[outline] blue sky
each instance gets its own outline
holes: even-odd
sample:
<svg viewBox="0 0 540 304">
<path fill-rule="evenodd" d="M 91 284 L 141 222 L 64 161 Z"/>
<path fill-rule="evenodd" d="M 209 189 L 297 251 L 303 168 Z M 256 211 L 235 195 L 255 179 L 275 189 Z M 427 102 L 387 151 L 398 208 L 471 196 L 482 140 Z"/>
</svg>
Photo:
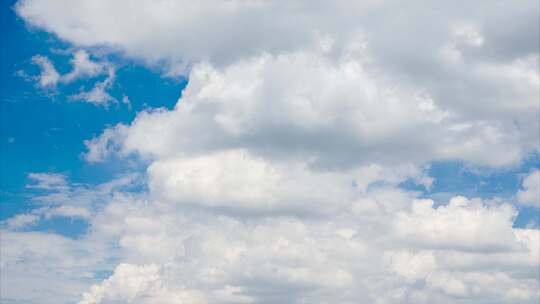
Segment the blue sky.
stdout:
<svg viewBox="0 0 540 304">
<path fill-rule="evenodd" d="M 6 264 L 1 272 L 5 303 L 106 303 L 110 301 L 137 303 L 168 303 L 165 299 L 178 299 L 200 303 L 349 303 L 351 298 L 390 303 L 452 303 L 458 299 L 475 303 L 534 303 L 540 276 L 535 273 L 539 226 L 539 95 L 538 56 L 537 3 L 530 1 L 522 7 L 507 4 L 463 3 L 469 9 L 463 13 L 445 5 L 414 3 L 406 7 L 388 2 L 345 9 L 337 4 L 276 4 L 272 7 L 254 3 L 231 4 L 143 2 L 131 5 L 123 2 L 68 3 L 28 0 L 1 2 L 2 75 L 1 128 L 0 235 L 11 249 L 3 253 Z M 121 284 L 126 276 L 140 283 L 137 291 Z M 362 277 L 381 277 L 381 287 L 362 281 Z M 491 278 L 497 292 L 483 285 L 481 277 Z M 362 293 L 344 291 L 359 285 Z M 29 287 L 16 287 L 27 279 Z"/>
</svg>

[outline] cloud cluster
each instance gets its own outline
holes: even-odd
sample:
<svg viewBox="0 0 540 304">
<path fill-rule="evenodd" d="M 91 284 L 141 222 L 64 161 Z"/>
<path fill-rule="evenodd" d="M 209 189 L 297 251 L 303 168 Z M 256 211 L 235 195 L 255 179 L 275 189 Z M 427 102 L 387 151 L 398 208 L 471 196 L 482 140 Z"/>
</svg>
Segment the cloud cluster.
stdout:
<svg viewBox="0 0 540 304">
<path fill-rule="evenodd" d="M 532 206 L 540 209 L 540 170 L 536 169 L 530 172 L 523 180 L 522 185 L 522 189 L 517 194 L 518 202 L 526 206 Z"/>
<path fill-rule="evenodd" d="M 28 23 L 55 34 L 78 47 L 98 47 L 163 68 L 166 75 L 188 74 L 189 83 L 174 109 L 153 109 L 140 112 L 133 122 L 106 128 L 100 136 L 85 141 L 87 162 L 106 162 L 110 157 L 135 159 L 145 165 L 144 188 L 129 192 L 130 177 L 94 187 L 71 184 L 61 175 L 32 174 L 37 188 L 47 192 L 36 200 L 54 206 L 56 214 L 80 216 L 74 207 L 85 207 L 89 230 L 75 241 L 52 234 L 20 231 L 47 217 L 46 212 L 20 215 L 5 222 L 0 238 L 13 246 L 2 257 L 2 268 L 16 279 L 2 280 L 7 299 L 37 301 L 31 285 L 13 288 L 26 269 L 50 259 L 48 267 L 60 269 L 61 281 L 78 285 L 72 291 L 54 291 L 80 303 L 536 303 L 539 296 L 540 240 L 538 230 L 517 228 L 513 226 L 518 210 L 510 202 L 457 196 L 447 201 L 422 200 L 420 193 L 400 187 L 406 181 L 428 189 L 434 180 L 425 171 L 432 161 L 458 161 L 497 169 L 518 164 L 530 153 L 538 152 L 538 53 L 536 20 L 538 3 L 528 0 L 519 5 L 502 2 L 460 2 L 462 9 L 443 3 L 370 1 L 354 4 L 349 1 L 143 1 L 136 4 L 119 1 L 23 1 L 15 9 Z M 537 171 L 532 171 L 516 196 L 522 204 L 531 204 L 537 191 Z M 68 263 L 29 245 L 36 238 L 51 239 Z M 95 68 L 81 56 L 74 58 L 74 75 L 90 75 Z M 48 269 L 35 268 L 32 273 L 44 276 Z"/>
<path fill-rule="evenodd" d="M 54 282 L 79 286 L 72 290 L 54 290 L 56 297 L 75 299 L 78 290 L 80 303 L 282 303 L 325 302 L 354 303 L 360 301 L 378 303 L 453 303 L 457 302 L 534 303 L 539 295 L 538 268 L 540 264 L 538 230 L 512 228 L 517 210 L 509 204 L 493 201 L 455 197 L 446 203 L 416 198 L 418 194 L 397 188 L 398 181 L 379 182 L 384 170 L 370 167 L 356 173 L 371 176 L 367 187 L 357 186 L 340 177 L 316 180 L 317 174 L 292 175 L 299 188 L 309 185 L 299 197 L 320 199 L 294 206 L 296 187 L 280 188 L 262 199 L 257 196 L 264 186 L 256 175 L 244 180 L 233 179 L 236 173 L 219 171 L 220 179 L 213 179 L 215 167 L 205 167 L 211 180 L 204 187 L 195 170 L 164 166 L 164 170 L 181 173 L 162 183 L 171 189 L 155 188 L 152 181 L 148 193 L 130 194 L 121 188 L 101 187 L 112 190 L 96 194 L 107 202 L 89 220 L 90 230 L 75 241 L 50 233 L 16 232 L 9 226 L 2 231 L 2 241 L 13 245 L 3 253 L 3 273 L 10 276 L 31 269 L 36 279 L 45 277 L 52 266 L 59 273 Z M 6 298 L 32 300 L 25 292 L 31 295 L 46 292 L 36 283 L 15 288 L 16 279 L 3 282 Z M 82 286 L 97 279 L 98 269 L 113 269 L 113 273 L 81 294 Z M 183 188 L 183 174 L 192 174 L 189 187 Z M 231 152 L 226 158 L 247 157 L 243 153 Z M 247 160 L 250 166 L 263 166 L 253 160 Z M 37 246 L 36 238 L 43 240 L 43 247 Z M 321 194 L 332 188 L 342 191 Z M 76 204 L 78 200 L 69 200 L 64 205 Z M 245 171 L 238 171 L 238 178 L 243 178 Z"/>
<path fill-rule="evenodd" d="M 137 152 L 146 156 L 166 157 L 179 153 L 197 153 L 208 150 L 245 147 L 269 158 L 295 158 L 310 159 L 313 165 L 321 167 L 348 167 L 371 162 L 391 164 L 406 162 L 424 162 L 434 160 L 461 160 L 494 166 L 514 164 L 537 147 L 536 142 L 530 140 L 538 131 L 531 129 L 521 129 L 520 125 L 528 123 L 535 125 L 539 123 L 531 114 L 539 108 L 534 101 L 538 84 L 532 84 L 522 113 L 502 118 L 495 116 L 473 117 L 459 105 L 436 99 L 419 87 L 403 86 L 366 68 L 362 55 L 355 57 L 344 56 L 339 62 L 333 62 L 324 53 L 303 51 L 279 56 L 264 55 L 239 62 L 224 69 L 219 69 L 207 64 L 196 65 L 190 73 L 190 81 L 174 111 L 142 112 L 129 128 L 119 126 L 104 133 L 104 138 L 94 140 L 88 143 L 90 155 L 106 155 L 107 147 L 115 147 L 122 141 L 122 153 Z"/>
<path fill-rule="evenodd" d="M 107 77 L 102 81 L 96 82 L 94 86 L 91 90 L 82 92 L 75 95 L 70 96 L 70 100 L 88 102 L 93 104 L 102 106 L 106 106 L 110 103 L 117 102 L 116 98 L 110 95 L 107 91 L 113 84 L 115 79 L 115 68 L 109 67 L 107 71 Z"/>
<path fill-rule="evenodd" d="M 60 79 L 60 75 L 59 74 L 52 63 L 47 57 L 37 55 L 32 57 L 32 62 L 40 67 L 41 71 L 38 77 L 38 85 L 44 88 L 51 87 L 57 86 L 56 85 Z"/>
<path fill-rule="evenodd" d="M 233 0 L 219 3 L 209 0 L 195 2 L 187 1 L 143 1 L 134 6 L 128 1 L 84 1 L 76 3 L 69 1 L 44 1 L 24 0 L 17 3 L 16 10 L 28 23 L 57 35 L 61 38 L 80 46 L 107 46 L 116 49 L 133 58 L 138 58 L 151 63 L 165 61 L 170 72 L 183 71 L 190 63 L 200 60 L 209 60 L 218 65 L 226 64 L 264 52 L 277 54 L 321 44 L 327 47 L 334 45 L 340 51 L 351 38 L 360 32 L 365 34 L 383 61 L 398 68 L 405 68 L 410 72 L 427 75 L 434 72 L 437 53 L 433 51 L 440 47 L 446 46 L 456 58 L 470 59 L 493 59 L 504 60 L 537 53 L 538 48 L 536 23 L 538 3 L 534 1 L 522 1 L 519 5 L 501 1 L 494 3 L 487 1 L 460 1 L 454 4 L 388 1 L 366 1 L 355 3 L 340 0 L 331 2 L 295 0 L 286 2 Z M 133 25 L 145 24 L 139 28 Z"/>
<path fill-rule="evenodd" d="M 23 77 L 29 80 L 36 80 L 39 87 L 43 89 L 56 89 L 58 84 L 67 84 L 72 83 L 78 80 L 93 78 L 103 75 L 108 75 L 103 81 L 97 81 L 92 89 L 88 91 L 83 91 L 68 98 L 74 101 L 80 101 L 87 102 L 102 106 L 106 106 L 112 102 L 117 100 L 106 91 L 114 84 L 115 78 L 115 68 L 111 63 L 103 61 L 94 61 L 90 58 L 90 54 L 84 50 L 78 50 L 74 52 L 70 61 L 72 67 L 71 71 L 63 75 L 58 72 L 49 58 L 39 55 L 32 56 L 32 62 L 40 67 L 40 74 L 34 77 L 30 77 L 24 72 L 20 72 Z"/>
</svg>

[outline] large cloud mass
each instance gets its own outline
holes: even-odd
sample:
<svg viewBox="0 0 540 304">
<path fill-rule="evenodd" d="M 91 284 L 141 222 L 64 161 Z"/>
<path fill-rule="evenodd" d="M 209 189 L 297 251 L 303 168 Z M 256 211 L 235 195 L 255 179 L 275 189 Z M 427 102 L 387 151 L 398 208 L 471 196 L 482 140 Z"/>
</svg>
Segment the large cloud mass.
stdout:
<svg viewBox="0 0 540 304">
<path fill-rule="evenodd" d="M 538 2 L 478 1 L 447 4 L 416 1 L 283 1 L 44 1 L 24 0 L 15 5 L 17 13 L 31 25 L 54 34 L 77 47 L 106 50 L 163 70 L 165 76 L 186 75 L 190 81 L 174 109 L 143 110 L 131 124 L 119 124 L 86 141 L 85 159 L 90 163 L 133 157 L 145 165 L 144 175 L 130 175 L 93 188 L 70 184 L 62 175 L 36 174 L 30 176 L 46 194 L 34 199 L 44 206 L 3 223 L 2 243 L 12 244 L 2 255 L 4 296 L 13 301 L 59 303 L 60 299 L 83 304 L 119 303 L 539 303 L 540 238 L 538 229 L 513 227 L 519 209 L 509 200 L 454 197 L 447 201 L 421 198 L 421 193 L 400 187 L 404 181 L 429 189 L 433 181 L 425 169 L 434 161 L 457 161 L 495 170 L 517 165 L 539 148 Z M 47 216 L 82 218 L 90 224 L 87 233 L 74 241 L 48 232 L 35 233 L 24 230 Z M 15 288 L 27 268 L 36 279 L 57 268 L 55 281 L 74 285 L 70 290 L 51 290 L 37 283 Z M 519 203 L 537 208 L 538 171 L 532 171 L 515 197 Z M 95 70 L 79 55 L 83 65 L 72 73 L 88 74 Z M 55 293 L 54 301 L 41 300 L 34 293 Z M 143 182 L 143 191 L 129 191 L 129 185 Z M 47 253 L 52 245 L 65 260 Z M 49 240 L 32 247 L 36 239 Z"/>
</svg>

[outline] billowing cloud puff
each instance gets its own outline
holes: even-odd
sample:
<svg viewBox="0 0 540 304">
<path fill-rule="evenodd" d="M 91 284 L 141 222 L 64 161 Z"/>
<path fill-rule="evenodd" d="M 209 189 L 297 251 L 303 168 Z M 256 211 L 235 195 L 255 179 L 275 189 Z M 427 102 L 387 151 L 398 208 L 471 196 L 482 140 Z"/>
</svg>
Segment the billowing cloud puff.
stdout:
<svg viewBox="0 0 540 304">
<path fill-rule="evenodd" d="M 116 267 L 114 274 L 100 285 L 93 286 L 90 292 L 83 294 L 83 298 L 80 304 L 87 304 L 108 303 L 112 301 L 124 301 L 130 303 L 183 303 L 187 304 L 204 303 L 201 295 L 184 291 L 180 292 L 172 292 L 161 286 L 159 268 L 157 265 L 150 264 L 150 265 L 135 266 L 127 264 L 121 264 Z"/>
<path fill-rule="evenodd" d="M 535 207 L 540 208 L 540 170 L 536 169 L 530 172 L 524 179 L 522 183 L 522 189 L 517 194 L 518 201 L 522 204 L 526 206 L 531 206 Z"/>
<path fill-rule="evenodd" d="M 120 248 L 128 264 L 120 264 L 112 276 L 89 290 L 81 303 L 101 303 L 98 299 L 140 303 L 159 296 L 185 296 L 187 303 L 197 300 L 206 303 L 328 302 L 351 303 L 359 300 L 380 303 L 451 303 L 459 300 L 486 299 L 498 303 L 533 303 L 538 296 L 537 269 L 539 265 L 538 238 L 537 230 L 512 229 L 512 218 L 516 211 L 508 205 L 490 206 L 491 202 L 454 197 L 447 206 L 433 207 L 431 202 L 419 200 L 410 204 L 412 198 L 389 189 L 378 189 L 366 193 L 364 201 L 355 201 L 347 208 L 330 216 L 309 218 L 282 216 L 273 217 L 223 215 L 216 209 L 204 212 L 200 210 L 122 200 L 112 203 L 94 224 L 96 233 L 105 233 L 119 239 Z M 410 237 L 416 231 L 418 236 Z"/>
<path fill-rule="evenodd" d="M 208 59 L 217 64 L 227 64 L 256 54 L 262 51 L 277 54 L 316 45 L 341 49 L 354 36 L 361 32 L 367 35 L 376 52 L 390 65 L 427 75 L 433 67 L 435 49 L 448 45 L 464 58 L 478 58 L 480 54 L 487 58 L 505 59 L 536 53 L 539 47 L 535 42 L 539 30 L 534 26 L 537 17 L 538 3 L 534 1 L 523 1 L 518 5 L 504 2 L 474 1 L 461 1 L 455 4 L 413 2 L 401 3 L 393 1 L 364 1 L 357 4 L 339 0 L 331 3 L 297 0 L 284 2 L 235 0 L 218 3 L 211 1 L 143 1 L 134 5 L 128 1 L 80 1 L 76 3 L 63 0 L 38 1 L 26 0 L 17 3 L 16 10 L 28 23 L 53 33 L 78 46 L 107 46 L 118 50 L 129 56 L 151 62 L 166 61 L 171 72 L 181 70 L 192 61 Z"/>
<path fill-rule="evenodd" d="M 435 99 L 420 88 L 405 87 L 367 68 L 362 56 L 358 57 L 345 56 L 338 63 L 330 61 L 324 53 L 300 52 L 277 56 L 265 55 L 241 62 L 221 70 L 205 64 L 195 66 L 190 75 L 190 82 L 173 112 L 161 110 L 141 113 L 128 129 L 122 125 L 104 132 L 103 138 L 88 142 L 90 160 L 97 160 L 106 155 L 107 147 L 117 147 L 120 142 L 122 153 L 137 152 L 143 155 L 161 158 L 180 153 L 197 153 L 208 150 L 245 148 L 269 158 L 298 158 L 310 160 L 312 165 L 325 168 L 348 167 L 372 162 L 390 164 L 436 160 L 461 160 L 496 166 L 512 164 L 536 147 L 528 138 L 534 136 L 515 124 L 535 123 L 529 111 L 538 107 L 532 102 L 533 92 L 521 114 L 501 119 L 496 115 L 473 118 L 458 105 Z"/>
</svg>

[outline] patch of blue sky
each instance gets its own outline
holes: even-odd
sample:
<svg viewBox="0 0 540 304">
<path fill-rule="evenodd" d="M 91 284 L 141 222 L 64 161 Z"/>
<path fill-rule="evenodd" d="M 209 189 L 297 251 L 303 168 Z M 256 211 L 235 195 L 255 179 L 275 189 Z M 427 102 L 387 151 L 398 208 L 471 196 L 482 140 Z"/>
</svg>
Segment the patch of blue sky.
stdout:
<svg viewBox="0 0 540 304">
<path fill-rule="evenodd" d="M 36 225 L 27 228 L 27 230 L 36 231 L 49 232 L 61 235 L 66 237 L 75 239 L 80 237 L 84 235 L 88 231 L 89 223 L 85 220 L 76 218 L 56 217 L 55 218 L 45 219 L 40 220 Z"/>
</svg>

